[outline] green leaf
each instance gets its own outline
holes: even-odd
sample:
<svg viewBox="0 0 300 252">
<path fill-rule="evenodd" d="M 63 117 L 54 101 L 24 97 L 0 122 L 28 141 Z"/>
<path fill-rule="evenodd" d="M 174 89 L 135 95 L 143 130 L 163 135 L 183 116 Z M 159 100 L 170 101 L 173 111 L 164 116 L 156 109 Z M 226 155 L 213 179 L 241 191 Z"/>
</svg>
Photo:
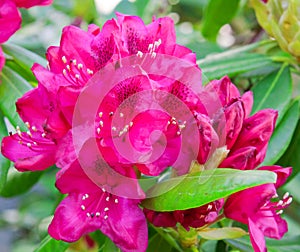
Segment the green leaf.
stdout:
<svg viewBox="0 0 300 252">
<path fill-rule="evenodd" d="M 283 252 L 300 251 L 300 235 L 298 235 L 296 236 L 285 237 L 281 240 L 276 240 L 266 239 L 266 241 L 267 247 L 269 252 Z"/>
<path fill-rule="evenodd" d="M 292 137 L 292 140 L 287 149 L 283 155 L 277 163 L 282 166 L 287 167 L 285 166 L 290 166 L 294 167 L 293 172 L 289 177 L 288 180 L 290 180 L 296 176 L 299 172 L 300 171 L 299 167 L 300 161 L 300 155 L 296 154 L 299 153 L 300 153 L 300 120 L 298 120 L 298 123 L 296 128 Z"/>
<path fill-rule="evenodd" d="M 47 60 L 38 55 L 22 47 L 12 44 L 6 44 L 8 43 L 1 45 L 4 52 L 13 58 L 14 62 L 15 61 L 22 67 L 26 70 L 31 72 L 31 68 L 34 63 L 37 63 L 43 66 L 47 65 Z"/>
<path fill-rule="evenodd" d="M 149 240 L 148 249 L 147 247 L 147 252 L 155 252 L 159 251 L 170 252 L 172 251 L 172 247 L 160 234 L 156 234 Z"/>
<path fill-rule="evenodd" d="M 252 112 L 253 114 L 262 109 L 267 108 L 272 108 L 278 110 L 279 115 L 278 122 L 283 118 L 284 112 L 287 108 L 291 99 L 292 95 L 292 84 L 290 72 L 289 67 L 282 65 L 281 70 L 277 71 L 270 74 L 261 81 L 254 86 L 252 90 L 254 97 L 254 102 Z"/>
<path fill-rule="evenodd" d="M 33 251 L 36 252 L 52 252 L 57 251 L 62 252 L 66 251 L 70 244 L 65 242 L 56 240 L 52 238 L 48 235 L 43 239 L 43 240 L 38 248 Z"/>
<path fill-rule="evenodd" d="M 236 13 L 238 9 L 240 0 L 232 0 L 228 1 L 220 0 L 210 0 L 204 12 L 202 31 L 203 36 L 210 40 L 215 41 L 219 30 L 222 26 L 228 23 L 229 23 Z"/>
<path fill-rule="evenodd" d="M 120 252 L 120 249 L 107 237 L 106 237 L 104 245 L 100 248 L 99 248 L 98 252 Z"/>
<path fill-rule="evenodd" d="M 276 127 L 273 134 L 272 135 L 269 144 L 266 156 L 262 165 L 271 165 L 278 161 L 281 156 L 283 155 L 287 148 L 288 148 L 293 136 L 293 134 L 297 125 L 298 120 L 299 116 L 299 100 L 295 100 L 292 104 L 288 110 L 284 115 L 282 119 L 278 125 Z"/>
<path fill-rule="evenodd" d="M 158 234 L 166 240 L 168 244 L 175 249 L 180 252 L 183 252 L 183 250 L 179 244 L 178 243 L 178 233 L 172 228 L 159 228 L 152 226 L 157 232 Z"/>
<path fill-rule="evenodd" d="M 275 240 L 266 238 L 266 245 L 267 247 L 269 252 L 283 252 L 300 251 L 300 242 L 299 244 L 300 236 L 298 235 L 296 236 L 285 237 L 281 240 Z M 253 252 L 253 250 L 249 237 L 242 237 L 244 238 L 240 238 L 232 240 L 225 240 L 225 242 L 235 248 L 240 250 L 241 251 L 249 252 Z"/>
<path fill-rule="evenodd" d="M 210 56 L 202 60 L 198 61 L 198 63 L 203 73 L 203 82 L 206 83 L 211 80 L 216 79 L 222 77 L 226 75 L 231 77 L 257 69 L 268 66 L 273 64 L 270 58 L 264 55 L 253 53 L 238 53 L 234 52 L 233 54 L 228 54 L 222 53 Z"/>
<path fill-rule="evenodd" d="M 8 171 L 10 166 L 10 161 L 7 159 L 0 153 L 0 192 L 1 192 L 6 182 L 7 178 Z M 7 129 L 4 121 L 4 117 L 1 111 L 0 112 L 0 139 L 2 140 L 7 134 Z"/>
<path fill-rule="evenodd" d="M 164 211 L 183 210 L 198 207 L 218 199 L 226 197 L 234 193 L 244 189 L 267 183 L 274 183 L 276 180 L 276 176 L 274 173 L 267 171 L 254 170 L 244 171 L 232 169 L 218 168 L 220 169 L 206 170 L 192 174 L 178 177 L 159 183 L 150 189 L 147 193 L 147 198 L 141 204 L 146 208 L 158 211 Z"/>
<path fill-rule="evenodd" d="M 32 88 L 28 82 L 15 72 L 12 70 L 6 67 L 5 66 L 2 70 L 2 75 L 0 87 L 0 98 L 1 96 L 0 104 L 0 108 L 3 113 L 9 120 L 14 126 L 18 125 L 22 126 L 23 124 L 20 119 L 16 112 L 15 105 L 16 100 L 21 97 L 24 93 L 28 91 Z"/>
<path fill-rule="evenodd" d="M 240 228 L 236 227 L 224 227 L 222 228 L 208 228 L 198 231 L 198 234 L 203 238 L 209 240 L 216 240 L 229 239 L 233 239 L 241 237 L 247 235 L 247 232 L 244 230 Z"/>
<path fill-rule="evenodd" d="M 6 183 L 2 189 L 0 193 L 1 196 L 6 197 L 11 197 L 24 193 L 34 186 L 36 184 L 43 173 L 44 172 L 20 172 L 13 168 L 10 168 L 8 172 Z"/>
</svg>

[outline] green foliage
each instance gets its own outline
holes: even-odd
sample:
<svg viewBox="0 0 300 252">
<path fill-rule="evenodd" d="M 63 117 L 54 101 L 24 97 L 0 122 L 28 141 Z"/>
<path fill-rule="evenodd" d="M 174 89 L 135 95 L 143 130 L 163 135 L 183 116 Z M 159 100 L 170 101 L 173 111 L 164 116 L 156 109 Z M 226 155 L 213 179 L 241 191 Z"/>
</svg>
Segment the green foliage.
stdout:
<svg viewBox="0 0 300 252">
<path fill-rule="evenodd" d="M 48 235 L 43 239 L 43 240 L 37 249 L 34 250 L 34 252 L 52 252 L 57 251 L 62 252 L 66 251 L 69 246 L 69 244 L 62 241 L 58 241 L 52 238 Z"/>
<path fill-rule="evenodd" d="M 202 32 L 203 36 L 210 40 L 215 41 L 219 30 L 222 26 L 228 23 L 230 23 L 231 19 L 233 18 L 237 11 L 239 6 L 240 0 L 232 0 L 228 1 L 220 0 L 210 0 L 205 10 L 203 19 L 202 20 L 203 23 L 202 28 Z"/>
<path fill-rule="evenodd" d="M 173 178 L 167 181 L 159 183 L 150 189 L 147 193 L 148 198 L 143 201 L 142 204 L 146 208 L 158 211 L 164 211 L 181 210 L 198 207 L 218 199 L 227 197 L 229 195 L 244 189 L 267 183 L 274 183 L 276 179 L 276 175 L 274 173 L 267 171 L 259 171 L 255 170 L 243 171 L 232 169 L 219 168 L 221 169 L 207 170 L 180 177 Z"/>
</svg>

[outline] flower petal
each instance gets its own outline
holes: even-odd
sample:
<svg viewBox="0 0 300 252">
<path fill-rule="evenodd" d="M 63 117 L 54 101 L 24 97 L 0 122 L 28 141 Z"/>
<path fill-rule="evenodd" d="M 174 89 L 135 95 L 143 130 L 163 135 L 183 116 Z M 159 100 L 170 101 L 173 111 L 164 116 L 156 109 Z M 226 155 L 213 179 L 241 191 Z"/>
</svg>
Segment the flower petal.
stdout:
<svg viewBox="0 0 300 252">
<path fill-rule="evenodd" d="M 241 99 L 242 99 L 244 107 L 245 113 L 245 118 L 248 118 L 251 112 L 253 105 L 253 95 L 252 91 L 249 91 L 244 93 Z"/>
<path fill-rule="evenodd" d="M 106 235 L 119 247 L 124 251 L 145 251 L 147 246 L 147 224 L 143 212 L 138 206 L 138 202 L 135 200 L 126 199 L 118 197 L 114 197 L 115 199 L 110 205 L 104 197 L 102 191 L 89 196 L 95 200 L 94 205 L 86 208 L 83 204 L 85 194 L 71 194 L 61 202 L 55 212 L 54 217 L 48 229 L 49 233 L 53 238 L 69 242 L 73 242 L 77 240 L 83 235 L 99 229 Z M 108 209 L 105 209 L 104 202 L 108 204 Z M 92 207 L 96 212 L 88 212 Z M 99 204 L 95 201 L 99 200 Z M 117 204 L 115 201 L 117 199 Z"/>
<path fill-rule="evenodd" d="M 277 179 L 275 185 L 276 188 L 278 188 L 282 186 L 286 181 L 289 176 L 291 175 L 292 171 L 292 167 L 283 168 L 283 167 L 276 165 L 272 165 L 274 166 L 267 166 L 259 167 L 258 170 L 268 170 L 276 173 L 277 175 Z"/>
<path fill-rule="evenodd" d="M 248 222 L 249 228 L 250 238 L 254 251 L 257 252 L 267 252 L 264 235 L 262 231 L 256 226 L 256 223 L 251 220 L 251 218 L 250 217 Z"/>
<path fill-rule="evenodd" d="M 48 5 L 52 4 L 53 0 L 13 0 L 19 8 L 28 8 L 39 5 L 40 6 Z"/>
<path fill-rule="evenodd" d="M 32 171 L 43 170 L 49 167 L 55 163 L 55 159 L 56 145 L 50 140 L 46 138 L 41 138 L 42 132 L 32 132 L 32 137 L 30 137 L 25 133 L 21 133 L 22 138 L 17 134 L 16 134 L 3 138 L 2 142 L 1 151 L 3 155 L 14 162 L 15 162 L 15 167 L 20 171 Z"/>
<path fill-rule="evenodd" d="M 0 3 L 0 43 L 3 43 L 7 41 L 21 26 L 21 15 L 16 6 L 14 2 L 15 1 L 7 0 L 1 0 Z"/>
</svg>

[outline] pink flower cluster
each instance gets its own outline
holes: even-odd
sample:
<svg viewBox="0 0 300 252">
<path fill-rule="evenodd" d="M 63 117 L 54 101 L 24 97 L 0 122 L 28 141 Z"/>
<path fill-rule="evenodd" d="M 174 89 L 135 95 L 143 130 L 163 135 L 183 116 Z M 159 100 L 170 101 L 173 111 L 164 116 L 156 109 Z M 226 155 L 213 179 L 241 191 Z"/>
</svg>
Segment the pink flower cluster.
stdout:
<svg viewBox="0 0 300 252">
<path fill-rule="evenodd" d="M 28 132 L 21 132 L 19 127 L 2 141 L 2 154 L 14 162 L 18 171 L 32 171 L 43 170 L 54 164 L 60 169 L 57 174 L 56 185 L 60 192 L 68 195 L 57 208 L 49 228 L 50 235 L 56 239 L 72 242 L 84 235 L 99 229 L 124 251 L 145 251 L 147 247 L 147 225 L 146 218 L 156 226 L 171 227 L 180 222 L 186 229 L 203 226 L 215 221 L 222 209 L 228 218 L 247 224 L 255 251 L 265 251 L 264 236 L 280 239 L 287 230 L 287 224 L 277 213 L 290 204 L 291 199 L 287 194 L 277 203 L 270 200 L 276 195 L 276 188 L 282 185 L 291 172 L 291 168 L 283 168 L 276 166 L 258 168 L 276 172 L 278 176 L 276 184 L 267 184 L 242 191 L 231 196 L 194 209 L 160 213 L 146 209 L 142 210 L 139 205 L 145 195 L 139 186 L 137 179 L 143 174 L 149 176 L 157 176 L 174 164 L 181 147 L 181 137 L 184 132 L 196 127 L 197 135 L 190 137 L 191 147 L 193 141 L 198 142 L 197 149 L 186 150 L 175 169 L 179 175 L 188 172 L 192 161 L 196 160 L 201 164 L 205 164 L 217 148 L 226 144 L 229 153 L 218 168 L 227 167 L 244 170 L 257 168 L 262 162 L 266 154 L 268 142 L 274 129 L 277 112 L 268 108 L 250 116 L 253 101 L 251 91 L 242 95 L 227 77 L 212 81 L 204 88 L 204 92 L 213 91 L 216 95 L 225 119 L 225 143 L 223 143 L 201 99 L 186 86 L 178 80 L 172 80 L 159 76 L 159 72 L 154 74 L 141 71 L 139 75 L 125 79 L 115 85 L 106 95 L 99 105 L 93 127 L 98 150 L 104 158 L 94 163 L 100 172 L 99 179 L 105 180 L 103 168 L 106 162 L 115 172 L 131 179 L 140 197 L 135 199 L 114 194 L 107 188 L 107 184 L 119 186 L 121 191 L 128 191 L 131 187 L 112 181 L 102 181 L 101 185 L 95 184 L 81 165 L 73 140 L 81 137 L 74 134 L 73 124 L 75 107 L 82 92 L 98 72 L 111 65 L 117 72 L 126 58 L 135 56 L 144 62 L 148 55 L 154 63 L 159 55 L 170 56 L 187 62 L 197 69 L 195 54 L 188 49 L 176 43 L 174 24 L 170 18 L 155 19 L 149 25 L 145 25 L 139 17 L 117 14 L 117 19 L 108 20 L 101 29 L 91 24 L 87 32 L 72 26 L 64 28 L 59 47 L 49 47 L 46 56 L 49 63 L 48 69 L 36 64 L 31 68 L 38 81 L 38 87 L 30 91 L 16 102 L 17 111 L 28 128 Z M 149 95 L 142 95 L 130 100 L 132 106 L 125 106 L 125 112 L 121 112 L 117 115 L 124 124 L 119 128 L 114 125 L 113 119 L 126 100 L 145 91 L 149 92 L 170 94 L 180 100 L 191 112 L 194 122 L 184 121 L 160 110 L 147 110 L 139 114 L 131 121 L 126 121 L 132 109 L 137 111 L 152 101 Z M 126 140 L 126 135 L 136 151 L 131 153 L 134 157 L 131 162 L 126 162 L 114 144 L 115 139 L 119 139 L 121 145 Z M 153 144 L 153 138 L 160 142 L 160 135 L 153 135 L 157 130 L 164 133 L 166 144 L 161 153 Z M 162 102 L 177 111 L 177 103 L 164 97 Z M 255 194 L 255 200 L 247 201 L 248 194 Z M 156 155 L 161 155 L 159 159 L 152 159 Z M 81 114 L 85 116 L 87 107 Z M 87 155 L 86 160 L 93 157 Z"/>
<path fill-rule="evenodd" d="M 0 0 L 0 44 L 1 44 L 7 41 L 21 26 L 22 19 L 21 18 L 21 14 L 18 8 L 29 8 L 38 5 L 47 5 L 51 4 L 53 0 Z M 1 47 L 0 48 L 0 72 L 3 67 L 5 62 L 5 60 Z"/>
</svg>

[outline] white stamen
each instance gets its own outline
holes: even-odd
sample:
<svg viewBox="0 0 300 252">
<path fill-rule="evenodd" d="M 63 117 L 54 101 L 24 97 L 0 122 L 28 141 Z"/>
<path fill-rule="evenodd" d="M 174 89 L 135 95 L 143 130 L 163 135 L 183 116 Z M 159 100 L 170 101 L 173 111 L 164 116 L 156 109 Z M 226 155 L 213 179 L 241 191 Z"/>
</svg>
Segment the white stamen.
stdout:
<svg viewBox="0 0 300 252">
<path fill-rule="evenodd" d="M 108 218 L 107 214 L 106 216 L 105 214 L 104 219 L 107 220 Z"/>
<path fill-rule="evenodd" d="M 125 116 L 124 115 L 123 113 L 120 113 L 120 116 L 121 118 Z"/>
<path fill-rule="evenodd" d="M 37 145 L 37 143 L 35 142 L 32 143 L 35 145 Z"/>
<path fill-rule="evenodd" d="M 67 76 L 65 75 L 67 75 L 66 69 L 63 69 L 63 75 Z"/>
<path fill-rule="evenodd" d="M 287 205 L 291 204 L 293 200 L 293 198 L 291 197 L 287 200 L 286 205 Z"/>
<path fill-rule="evenodd" d="M 68 71 L 71 71 L 71 69 L 70 65 L 67 65 L 66 67 Z"/>
<path fill-rule="evenodd" d="M 36 126 L 32 126 L 31 128 L 35 133 L 37 130 Z"/>
<path fill-rule="evenodd" d="M 96 217 L 99 217 L 100 215 L 100 213 L 98 212 L 96 212 Z"/>
<path fill-rule="evenodd" d="M 67 60 L 65 56 L 64 57 L 63 55 L 62 60 L 65 65 L 67 62 Z"/>
<path fill-rule="evenodd" d="M 99 117 L 102 118 L 103 114 L 103 112 L 99 112 Z"/>
<path fill-rule="evenodd" d="M 27 143 L 27 147 L 30 148 L 32 147 L 31 143 Z"/>
<path fill-rule="evenodd" d="M 281 215 L 283 212 L 283 210 L 281 210 L 277 212 L 277 215 Z"/>
<path fill-rule="evenodd" d="M 152 52 L 153 46 L 153 44 L 149 44 L 148 47 L 148 51 L 151 52 Z"/>
<path fill-rule="evenodd" d="M 104 124 L 103 121 L 100 121 L 99 124 L 102 128 Z"/>
<path fill-rule="evenodd" d="M 93 71 L 89 69 L 87 69 L 87 73 L 90 75 L 93 75 Z"/>
<path fill-rule="evenodd" d="M 82 200 L 85 200 L 87 198 L 84 196 L 83 195 Z"/>
<path fill-rule="evenodd" d="M 116 205 L 118 203 L 118 199 L 115 199 L 114 203 L 115 201 Z"/>
<path fill-rule="evenodd" d="M 116 131 L 116 127 L 114 125 L 112 128 L 113 131 Z"/>
<path fill-rule="evenodd" d="M 86 209 L 84 205 L 81 205 L 81 209 L 84 211 Z"/>
<path fill-rule="evenodd" d="M 178 131 L 175 133 L 179 136 L 181 133 L 182 132 Z"/>
<path fill-rule="evenodd" d="M 42 134 L 43 139 L 46 135 L 46 133 L 42 133 Z"/>
<path fill-rule="evenodd" d="M 211 210 L 212 209 L 212 205 L 210 203 L 207 208 L 207 210 Z"/>
<path fill-rule="evenodd" d="M 87 194 L 84 195 L 86 196 L 84 197 L 89 198 L 89 195 Z"/>
<path fill-rule="evenodd" d="M 100 134 L 101 130 L 100 128 L 97 128 L 97 133 Z"/>
<path fill-rule="evenodd" d="M 25 125 L 28 127 L 26 128 L 30 128 L 30 126 L 29 122 L 25 122 Z"/>
<path fill-rule="evenodd" d="M 176 125 L 176 121 L 172 121 L 172 124 L 175 125 Z"/>
<path fill-rule="evenodd" d="M 152 52 L 151 57 L 151 58 L 155 58 L 156 57 L 156 53 L 154 52 Z"/>
<path fill-rule="evenodd" d="M 30 131 L 25 132 L 28 134 L 26 135 L 30 135 L 28 136 L 32 137 L 32 135 Z"/>
<path fill-rule="evenodd" d="M 284 200 L 288 198 L 290 194 L 288 193 L 290 192 L 286 192 L 283 197 Z"/>
<path fill-rule="evenodd" d="M 103 188 L 102 189 L 102 190 L 105 194 L 106 190 Z"/>
<path fill-rule="evenodd" d="M 133 122 L 130 122 L 129 125 L 131 128 L 133 126 Z"/>
<path fill-rule="evenodd" d="M 80 75 L 78 74 L 76 74 L 75 77 L 76 79 L 80 79 Z"/>
<path fill-rule="evenodd" d="M 83 64 L 79 63 L 77 67 L 80 71 L 83 67 Z"/>
<path fill-rule="evenodd" d="M 85 214 L 88 216 L 86 217 L 90 217 L 91 216 L 90 213 Z"/>
<path fill-rule="evenodd" d="M 109 116 L 113 116 L 114 113 L 111 111 L 110 113 L 109 111 Z"/>
<path fill-rule="evenodd" d="M 283 201 L 281 200 L 279 200 L 277 204 L 277 206 L 279 206 L 283 205 Z"/>
<path fill-rule="evenodd" d="M 73 65 L 77 65 L 77 60 L 75 59 L 72 61 Z"/>
<path fill-rule="evenodd" d="M 278 198 L 278 194 L 276 192 L 272 197 L 273 199 Z"/>
<path fill-rule="evenodd" d="M 140 51 L 138 51 L 136 55 L 141 58 L 143 57 L 143 53 Z"/>
<path fill-rule="evenodd" d="M 105 208 L 104 209 L 105 212 L 109 210 L 109 208 L 107 207 Z"/>
<path fill-rule="evenodd" d="M 20 131 L 20 127 L 18 126 L 16 126 L 16 131 Z"/>
<path fill-rule="evenodd" d="M 110 197 L 108 195 L 106 198 L 106 201 L 109 201 Z"/>
</svg>

